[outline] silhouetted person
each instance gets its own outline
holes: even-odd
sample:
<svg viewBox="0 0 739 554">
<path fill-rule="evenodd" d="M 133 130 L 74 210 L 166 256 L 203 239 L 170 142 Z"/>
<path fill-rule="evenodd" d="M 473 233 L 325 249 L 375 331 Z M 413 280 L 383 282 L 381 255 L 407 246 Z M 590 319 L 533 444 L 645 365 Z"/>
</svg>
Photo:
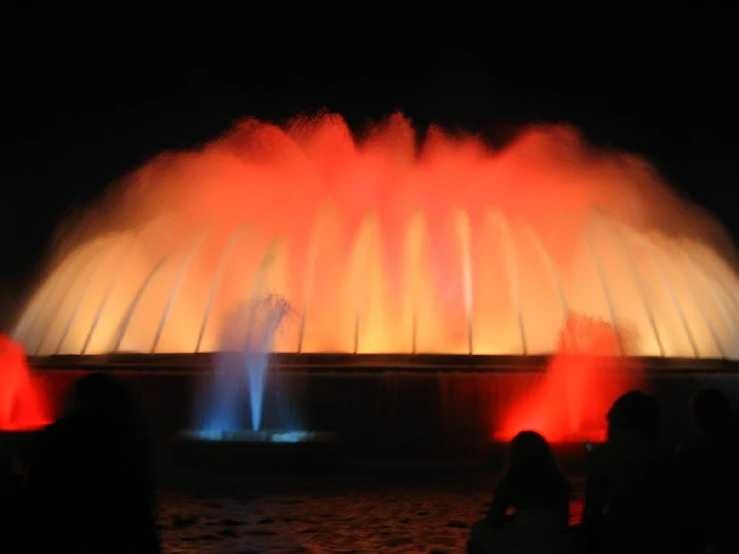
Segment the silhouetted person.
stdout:
<svg viewBox="0 0 739 554">
<path fill-rule="evenodd" d="M 0 446 L 0 552 L 16 553 L 19 543 L 19 529 L 22 500 L 22 482 L 17 470 L 16 458 L 14 453 Z"/>
<path fill-rule="evenodd" d="M 528 551 L 539 552 L 564 552 L 563 548 L 572 547 L 571 539 L 565 533 L 568 529 L 570 488 L 569 484 L 559 471 L 550 448 L 543 436 L 531 431 L 524 431 L 515 436 L 510 445 L 509 469 L 496 488 L 493 500 L 485 520 L 477 523 L 473 526 L 469 548 L 471 553 Z M 509 524 L 506 514 L 512 508 L 513 516 Z"/>
<path fill-rule="evenodd" d="M 622 553 L 626 552 L 671 553 L 679 551 L 675 546 L 680 543 L 675 529 L 678 525 L 679 509 L 674 460 L 670 453 L 660 445 L 661 408 L 654 398 L 640 391 L 632 391 L 621 396 L 613 405 L 608 414 L 608 437 L 606 443 L 596 448 L 590 456 L 582 523 L 588 551 Z"/>
<path fill-rule="evenodd" d="M 29 470 L 27 489 L 28 516 L 26 552 L 122 553 L 146 553 L 159 551 L 159 543 L 152 509 L 153 485 L 149 469 L 148 444 L 140 416 L 126 387 L 121 383 L 103 374 L 91 374 L 79 380 L 74 389 L 74 411 L 51 425 L 43 432 Z"/>
<path fill-rule="evenodd" d="M 706 547 L 717 553 L 739 552 L 739 472 L 739 444 L 733 423 L 729 399 L 720 390 L 708 389 L 697 393 L 692 400 L 692 410 L 696 435 L 687 439 L 678 447 L 677 457 L 689 505 L 690 528 L 693 533 L 697 548 L 704 552 Z"/>
</svg>

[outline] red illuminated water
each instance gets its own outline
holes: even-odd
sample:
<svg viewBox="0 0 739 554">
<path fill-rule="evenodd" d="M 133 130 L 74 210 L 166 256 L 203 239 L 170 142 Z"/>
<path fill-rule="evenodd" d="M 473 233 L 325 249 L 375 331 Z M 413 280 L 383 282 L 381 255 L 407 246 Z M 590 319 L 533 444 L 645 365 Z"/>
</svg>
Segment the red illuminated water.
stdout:
<svg viewBox="0 0 739 554">
<path fill-rule="evenodd" d="M 722 255 L 727 236 L 713 220 L 674 194 L 649 164 L 632 155 L 593 148 L 574 128 L 557 126 L 527 128 L 506 148 L 495 149 L 474 137 L 453 135 L 433 127 L 418 134 L 408 119 L 397 113 L 357 137 L 338 114 L 298 118 L 282 126 L 247 119 L 224 136 L 196 150 L 161 154 L 123 180 L 107 203 L 77 224 L 13 332 L 31 354 L 97 354 L 113 350 L 143 352 L 218 351 L 227 314 L 246 299 L 276 293 L 295 309 L 275 337 L 272 349 L 284 352 L 546 354 L 555 353 L 558 333 L 569 313 L 580 313 L 635 330 L 627 354 L 637 356 L 732 358 L 739 356 L 735 334 L 739 324 L 739 283 L 732 260 Z"/>
<path fill-rule="evenodd" d="M 597 443 L 606 439 L 606 413 L 614 401 L 622 394 L 638 386 L 641 373 L 636 361 L 619 355 L 626 337 L 607 323 L 595 319 L 574 315 L 568 319 L 560 334 L 557 352 L 548 365 L 545 376 L 533 393 L 518 401 L 504 420 L 503 428 L 495 435 L 498 440 L 509 440 L 522 430 L 534 430 L 546 437 L 549 442 L 580 442 L 589 440 Z"/>
<path fill-rule="evenodd" d="M 30 430 L 40 428 L 50 422 L 47 404 L 37 380 L 31 373 L 22 347 L 6 335 L 0 335 L 0 430 Z"/>
</svg>

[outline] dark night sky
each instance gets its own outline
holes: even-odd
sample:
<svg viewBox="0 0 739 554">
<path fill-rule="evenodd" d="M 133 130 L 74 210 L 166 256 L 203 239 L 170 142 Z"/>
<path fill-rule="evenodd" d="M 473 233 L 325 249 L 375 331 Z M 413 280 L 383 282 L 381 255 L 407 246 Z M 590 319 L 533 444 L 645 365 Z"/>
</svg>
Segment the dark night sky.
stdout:
<svg viewBox="0 0 739 554">
<path fill-rule="evenodd" d="M 303 110 L 325 107 L 344 114 L 353 126 L 400 108 L 422 126 L 431 122 L 489 133 L 506 125 L 534 121 L 572 121 L 594 139 L 644 154 L 687 194 L 716 213 L 737 237 L 739 227 L 733 221 L 734 202 L 729 202 L 739 167 L 734 129 L 738 121 L 734 21 L 730 11 L 639 14 L 617 13 L 617 4 L 601 15 L 554 11 L 541 14 L 530 8 L 451 11 L 362 4 L 344 11 L 316 4 L 309 9 L 242 10 L 234 13 L 175 9 L 141 14 L 97 16 L 65 13 L 49 14 L 5 12 L 2 32 L 2 139 L 0 236 L 1 308 L 13 304 L 9 297 L 34 271 L 61 216 L 99 194 L 109 182 L 164 149 L 197 146 L 225 130 L 235 120 L 246 115 L 281 120 Z"/>
</svg>

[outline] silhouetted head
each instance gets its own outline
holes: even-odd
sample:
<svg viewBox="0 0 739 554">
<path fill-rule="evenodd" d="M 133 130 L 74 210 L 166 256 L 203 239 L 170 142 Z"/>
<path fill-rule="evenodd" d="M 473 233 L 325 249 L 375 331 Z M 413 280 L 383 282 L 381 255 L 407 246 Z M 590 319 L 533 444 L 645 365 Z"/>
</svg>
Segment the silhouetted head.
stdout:
<svg viewBox="0 0 739 554">
<path fill-rule="evenodd" d="M 732 424 L 732 414 L 729 399 L 725 394 L 716 389 L 707 389 L 699 392 L 692 398 L 691 405 L 694 422 L 697 428 L 703 433 L 708 434 L 724 433 L 730 431 Z"/>
<path fill-rule="evenodd" d="M 616 400 L 607 414 L 608 426 L 608 440 L 615 438 L 632 437 L 650 440 L 655 440 L 659 438 L 661 423 L 661 407 L 654 397 L 641 391 L 631 391 L 624 394 Z"/>
<path fill-rule="evenodd" d="M 101 416 L 118 417 L 126 418 L 131 408 L 129 394 L 125 385 L 109 375 L 102 373 L 94 373 L 85 376 L 78 380 L 74 386 L 73 395 L 74 412 L 93 412 Z"/>
<path fill-rule="evenodd" d="M 512 440 L 510 446 L 510 454 L 508 475 L 515 480 L 518 485 L 523 486 L 533 482 L 539 483 L 543 480 L 559 479 L 564 480 L 561 476 L 550 447 L 542 435 L 533 431 L 524 431 L 517 434 Z"/>
</svg>

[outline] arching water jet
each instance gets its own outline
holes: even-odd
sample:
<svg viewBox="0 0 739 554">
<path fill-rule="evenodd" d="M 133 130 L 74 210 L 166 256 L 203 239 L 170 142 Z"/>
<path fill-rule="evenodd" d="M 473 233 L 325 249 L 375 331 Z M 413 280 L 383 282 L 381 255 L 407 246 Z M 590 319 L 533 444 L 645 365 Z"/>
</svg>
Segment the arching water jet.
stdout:
<svg viewBox="0 0 739 554">
<path fill-rule="evenodd" d="M 184 280 L 187 275 L 188 271 L 198 249 L 202 244 L 205 238 L 207 231 L 203 231 L 196 239 L 193 245 L 187 255 L 180 269 L 167 299 L 151 348 L 151 354 L 155 353 L 168 318 L 178 294 Z"/>
<path fill-rule="evenodd" d="M 467 331 L 468 353 L 473 355 L 473 327 L 472 323 L 473 297 L 472 267 L 471 254 L 471 246 L 470 225 L 469 218 L 466 212 L 460 210 L 456 214 L 455 220 L 460 247 L 462 262 L 463 288 L 465 315 L 467 326 Z"/>
<path fill-rule="evenodd" d="M 513 292 L 513 297 L 520 336 L 521 348 L 521 353 L 524 355 L 528 354 L 526 334 L 523 315 L 518 273 L 518 265 L 514 239 L 509 222 L 505 216 L 499 212 L 495 212 L 494 218 L 499 224 L 503 237 L 505 257 L 505 263 L 506 275 L 508 279 L 509 286 Z"/>
<path fill-rule="evenodd" d="M 55 323 L 62 315 L 60 312 L 65 300 L 67 300 L 67 295 L 74 287 L 76 280 L 71 279 L 65 294 L 61 294 L 54 305 L 55 317 L 48 318 L 43 331 L 39 334 L 40 339 L 33 350 L 33 354 L 38 355 L 42 349 L 48 338 L 49 334 L 53 328 Z M 86 274 L 85 269 L 89 268 L 90 272 L 94 272 L 100 263 L 99 258 L 102 254 L 103 248 L 100 244 L 92 255 L 86 260 L 80 271 L 81 274 Z"/>
<path fill-rule="evenodd" d="M 74 309 L 68 320 L 60 337 L 54 352 L 55 354 L 59 354 L 74 322 L 91 287 L 95 278 L 106 261 L 113 258 L 118 253 L 118 249 L 114 249 L 108 258 L 103 258 L 89 275 L 88 279 L 85 283 L 83 290 L 78 299 Z"/>
<path fill-rule="evenodd" d="M 128 253 L 121 257 L 121 263 L 111 275 L 100 302 L 93 317 L 80 352 L 81 355 L 85 355 L 105 309 L 112 294 L 117 280 L 126 266 L 126 262 L 130 259 L 136 249 L 137 245 L 135 241 L 132 241 Z"/>
<path fill-rule="evenodd" d="M 244 234 L 248 232 L 249 227 L 243 224 L 232 233 L 224 250 L 220 257 L 213 281 L 210 287 L 205 311 L 198 335 L 194 353 L 200 352 L 201 347 L 203 340 L 210 318 L 211 312 L 225 272 L 239 238 Z"/>
<path fill-rule="evenodd" d="M 114 344 L 113 351 L 118 351 L 125 336 L 132 318 L 147 287 L 160 270 L 164 267 L 170 256 L 168 254 L 163 256 L 150 272 L 138 289 L 135 296 L 127 309 L 117 332 Z"/>
<path fill-rule="evenodd" d="M 607 277 L 600 259 L 589 234 L 587 229 L 584 225 L 580 231 L 587 246 L 588 251 L 598 274 L 602 287 L 609 313 L 611 325 L 616 329 L 618 326 L 614 304 L 608 284 Z M 625 350 L 620 333 L 617 333 L 616 337 L 619 345 L 619 355 L 625 355 Z"/>
</svg>

